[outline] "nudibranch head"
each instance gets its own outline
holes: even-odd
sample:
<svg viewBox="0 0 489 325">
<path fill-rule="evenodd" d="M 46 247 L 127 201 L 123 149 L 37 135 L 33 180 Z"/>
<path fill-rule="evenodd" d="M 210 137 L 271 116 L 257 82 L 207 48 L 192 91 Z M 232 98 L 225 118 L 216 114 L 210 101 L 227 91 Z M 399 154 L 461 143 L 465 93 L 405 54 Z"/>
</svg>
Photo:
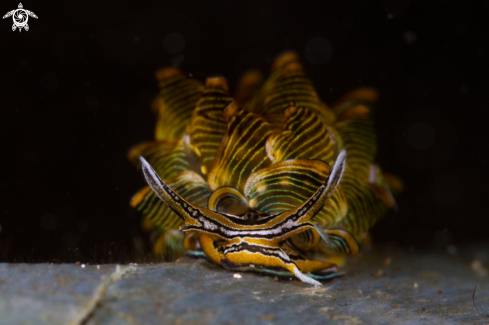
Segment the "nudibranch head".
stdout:
<svg viewBox="0 0 489 325">
<path fill-rule="evenodd" d="M 252 271 L 287 276 L 294 276 L 307 283 L 319 285 L 318 280 L 330 279 L 342 274 L 332 270 L 341 263 L 343 254 L 357 254 L 361 240 L 371 226 L 394 204 L 393 193 L 400 191 L 400 183 L 395 177 L 384 174 L 374 163 L 376 141 L 370 111 L 377 96 L 375 91 L 365 88 L 355 90 L 344 96 L 332 109 L 322 102 L 304 73 L 296 55 L 289 52 L 278 57 L 274 63 L 270 77 L 264 81 L 261 73 L 254 71 L 246 73 L 240 82 L 234 99 L 230 96 L 227 81 L 222 77 L 207 78 L 205 85 L 187 77 L 174 67 L 161 70 L 156 73 L 161 91 L 152 107 L 158 117 L 154 141 L 141 144 L 131 150 L 129 157 L 142 171 L 149 186 L 138 192 L 130 203 L 145 215 L 146 227 L 160 233 L 154 249 L 157 254 L 168 254 L 172 249 L 165 238 L 177 229 L 185 233 L 184 246 L 229 270 Z"/>
</svg>

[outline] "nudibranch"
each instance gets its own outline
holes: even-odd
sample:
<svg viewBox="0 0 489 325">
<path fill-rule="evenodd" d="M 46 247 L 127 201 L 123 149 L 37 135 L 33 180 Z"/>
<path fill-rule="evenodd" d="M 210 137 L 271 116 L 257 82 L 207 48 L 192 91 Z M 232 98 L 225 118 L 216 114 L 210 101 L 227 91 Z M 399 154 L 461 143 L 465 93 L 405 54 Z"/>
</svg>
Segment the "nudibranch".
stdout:
<svg viewBox="0 0 489 325">
<path fill-rule="evenodd" d="M 356 254 L 368 231 L 387 210 L 395 205 L 394 196 L 403 186 L 398 179 L 383 172 L 374 162 L 376 151 L 376 138 L 371 113 L 378 94 L 371 88 L 359 88 L 340 98 L 331 108 L 321 101 L 312 84 L 307 78 L 295 52 L 286 52 L 273 62 L 270 76 L 265 81 L 260 72 L 248 71 L 239 82 L 234 97 L 230 95 L 226 79 L 220 76 L 207 78 L 205 85 L 194 79 L 188 78 L 176 68 L 166 68 L 156 72 L 160 91 L 152 106 L 157 116 L 155 141 L 143 143 L 131 149 L 129 159 L 142 171 L 149 186 L 136 193 L 130 204 L 144 215 L 144 227 L 157 234 L 154 245 L 155 253 L 164 255 L 184 250 L 194 256 L 202 256 L 228 270 L 251 271 L 289 277 L 294 276 L 306 283 L 320 286 L 320 282 L 343 275 L 337 268 L 347 254 Z"/>
</svg>

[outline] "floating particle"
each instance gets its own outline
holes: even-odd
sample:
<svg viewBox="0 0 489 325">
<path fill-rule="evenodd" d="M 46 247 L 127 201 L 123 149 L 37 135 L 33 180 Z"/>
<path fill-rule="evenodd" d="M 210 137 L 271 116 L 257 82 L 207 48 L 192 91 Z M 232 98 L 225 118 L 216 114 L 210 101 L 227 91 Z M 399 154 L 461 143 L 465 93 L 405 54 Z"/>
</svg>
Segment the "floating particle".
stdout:
<svg viewBox="0 0 489 325">
<path fill-rule="evenodd" d="M 414 32 L 410 31 L 406 31 L 403 35 L 404 40 L 407 44 L 411 44 L 415 42 L 417 38 L 416 34 Z"/>
</svg>

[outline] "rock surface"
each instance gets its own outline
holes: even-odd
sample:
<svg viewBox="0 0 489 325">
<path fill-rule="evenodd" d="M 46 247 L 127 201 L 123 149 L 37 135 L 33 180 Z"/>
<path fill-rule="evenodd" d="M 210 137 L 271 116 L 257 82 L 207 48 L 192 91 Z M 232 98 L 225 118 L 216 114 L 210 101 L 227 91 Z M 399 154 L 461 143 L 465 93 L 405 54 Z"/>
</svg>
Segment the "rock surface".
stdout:
<svg viewBox="0 0 489 325">
<path fill-rule="evenodd" d="M 240 277 L 206 262 L 183 259 L 178 263 L 165 263 L 154 265 L 125 266 L 105 265 L 98 266 L 36 264 L 0 264 L 0 324 L 83 324 L 87 325 L 104 324 L 325 324 L 489 324 L 489 245 L 460 249 L 454 256 L 444 251 L 430 252 L 403 252 L 385 248 L 362 254 L 350 260 L 345 277 L 324 283 L 322 287 L 314 287 L 295 280 L 281 280 L 250 273 L 239 273 Z M 477 284 L 477 289 L 473 299 L 474 289 Z"/>
</svg>

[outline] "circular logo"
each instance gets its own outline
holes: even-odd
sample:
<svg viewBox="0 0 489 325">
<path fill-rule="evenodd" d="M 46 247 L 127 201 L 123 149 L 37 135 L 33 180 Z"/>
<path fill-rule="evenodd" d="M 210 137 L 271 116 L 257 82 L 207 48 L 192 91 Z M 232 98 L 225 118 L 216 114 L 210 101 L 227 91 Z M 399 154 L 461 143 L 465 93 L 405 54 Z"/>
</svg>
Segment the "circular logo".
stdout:
<svg viewBox="0 0 489 325">
<path fill-rule="evenodd" d="M 17 27 L 24 27 L 27 23 L 28 19 L 28 15 L 24 9 L 17 9 L 13 15 L 13 19 L 14 23 Z"/>
</svg>

